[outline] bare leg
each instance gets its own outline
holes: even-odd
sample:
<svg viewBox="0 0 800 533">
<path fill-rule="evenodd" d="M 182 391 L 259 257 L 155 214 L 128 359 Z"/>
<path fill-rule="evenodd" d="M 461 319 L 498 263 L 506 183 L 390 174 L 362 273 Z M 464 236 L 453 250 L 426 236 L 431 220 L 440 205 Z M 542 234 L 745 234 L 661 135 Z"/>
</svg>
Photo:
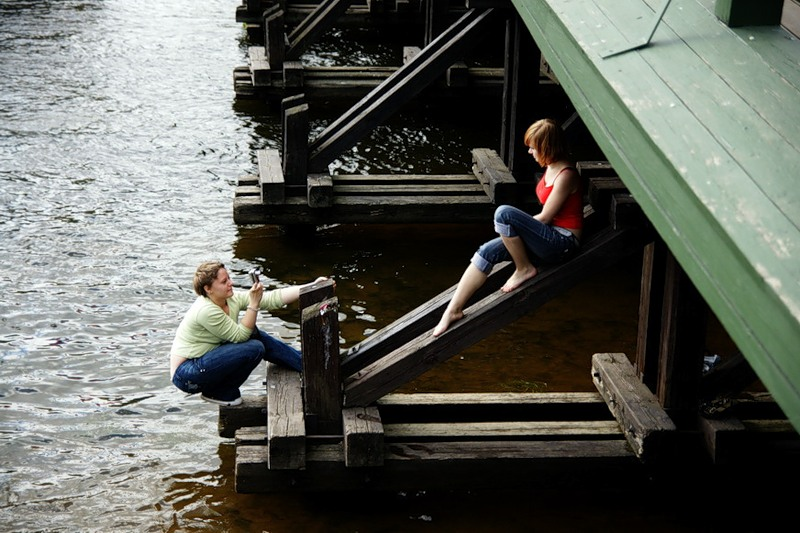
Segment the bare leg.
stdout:
<svg viewBox="0 0 800 533">
<path fill-rule="evenodd" d="M 502 240 L 513 260 L 515 265 L 515 271 L 512 275 L 500 289 L 506 293 L 513 291 L 526 281 L 536 276 L 538 272 L 537 268 L 532 264 L 525 249 L 523 241 L 520 237 L 508 237 L 502 236 Z"/>
<path fill-rule="evenodd" d="M 479 270 L 471 263 L 465 271 L 458 284 L 450 302 L 438 324 L 433 331 L 433 336 L 438 336 L 447 330 L 450 324 L 463 318 L 463 307 L 469 299 L 485 282 L 488 276 Z"/>
</svg>

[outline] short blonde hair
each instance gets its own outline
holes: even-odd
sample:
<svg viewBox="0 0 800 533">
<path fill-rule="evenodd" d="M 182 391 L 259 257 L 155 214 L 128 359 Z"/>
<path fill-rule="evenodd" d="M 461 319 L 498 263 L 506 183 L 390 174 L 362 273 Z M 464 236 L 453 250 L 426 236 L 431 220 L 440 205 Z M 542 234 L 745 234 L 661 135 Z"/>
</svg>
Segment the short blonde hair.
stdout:
<svg viewBox="0 0 800 533">
<path fill-rule="evenodd" d="M 221 269 L 225 268 L 221 262 L 215 261 L 208 261 L 202 263 L 198 266 L 193 279 L 193 288 L 196 294 L 206 297 L 205 287 L 213 283 Z"/>
<path fill-rule="evenodd" d="M 524 141 L 525 145 L 536 150 L 538 156 L 543 165 L 546 166 L 561 160 L 568 159 L 568 147 L 561 127 L 553 119 L 542 119 L 533 123 L 526 131 L 524 135 Z"/>
</svg>

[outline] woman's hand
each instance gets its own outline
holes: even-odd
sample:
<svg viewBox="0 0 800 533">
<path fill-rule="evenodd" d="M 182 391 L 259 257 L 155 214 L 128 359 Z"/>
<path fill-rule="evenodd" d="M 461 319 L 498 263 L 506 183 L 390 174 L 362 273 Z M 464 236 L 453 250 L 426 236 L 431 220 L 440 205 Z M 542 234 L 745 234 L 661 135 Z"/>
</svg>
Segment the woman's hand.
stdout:
<svg viewBox="0 0 800 533">
<path fill-rule="evenodd" d="M 250 306 L 258 308 L 260 305 L 262 297 L 264 290 L 263 284 L 259 281 L 254 284 L 249 291 Z"/>
</svg>

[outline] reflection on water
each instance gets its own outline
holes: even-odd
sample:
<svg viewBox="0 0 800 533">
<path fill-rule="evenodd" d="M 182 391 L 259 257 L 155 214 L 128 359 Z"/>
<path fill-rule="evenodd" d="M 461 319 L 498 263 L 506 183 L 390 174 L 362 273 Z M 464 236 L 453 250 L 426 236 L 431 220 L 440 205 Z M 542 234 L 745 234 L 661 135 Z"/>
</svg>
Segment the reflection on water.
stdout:
<svg viewBox="0 0 800 533">
<path fill-rule="evenodd" d="M 489 235 L 492 227 L 454 226 L 431 227 L 335 226 L 323 229 L 313 241 L 294 240 L 271 228 L 234 226 L 232 219 L 233 190 L 238 176 L 255 171 L 255 149 L 280 144 L 279 120 L 265 105 L 234 101 L 231 72 L 247 60 L 243 28 L 234 22 L 235 0 L 31 1 L 0 2 L 0 289 L 0 520 L 7 531 L 404 531 L 435 527 L 440 531 L 526 531 L 533 522 L 554 530 L 576 515 L 585 523 L 602 515 L 600 526 L 613 526 L 625 517 L 607 501 L 576 495 L 564 503 L 541 494 L 378 494 L 352 495 L 238 495 L 233 489 L 233 446 L 216 435 L 217 410 L 169 384 L 167 355 L 174 330 L 193 297 L 189 283 L 197 262 L 214 258 L 224 261 L 242 284 L 250 267 L 260 265 L 273 285 L 308 281 L 319 275 L 334 275 L 342 311 L 342 348 L 347 348 L 456 282 L 474 248 Z M 550 390 L 592 390 L 588 362 L 593 351 L 632 351 L 635 337 L 636 261 L 629 266 L 590 280 L 564 297 L 409 384 L 408 390 L 435 391 L 514 390 L 520 378 Z M 469 164 L 469 149 L 493 138 L 490 132 L 457 133 L 468 119 L 457 113 L 452 122 L 439 122 L 439 110 L 422 108 L 396 118 L 334 165 L 345 172 L 439 172 Z M 299 345 L 296 308 L 260 318 L 262 328 Z M 315 129 L 335 117 L 335 105 L 326 103 L 312 112 Z M 260 392 L 263 376 L 255 373 L 244 393 Z M 631 526 L 642 527 L 645 514 L 627 517 Z M 614 314 L 596 312 L 609 301 L 616 307 Z"/>
</svg>

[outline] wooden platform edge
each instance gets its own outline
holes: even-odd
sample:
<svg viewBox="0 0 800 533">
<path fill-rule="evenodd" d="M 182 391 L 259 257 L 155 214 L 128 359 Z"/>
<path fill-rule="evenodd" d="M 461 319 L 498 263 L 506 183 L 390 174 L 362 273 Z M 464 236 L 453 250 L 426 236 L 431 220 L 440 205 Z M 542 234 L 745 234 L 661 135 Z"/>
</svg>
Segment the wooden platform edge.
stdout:
<svg viewBox="0 0 800 533">
<path fill-rule="evenodd" d="M 621 353 L 598 353 L 593 355 L 591 374 L 595 385 L 622 429 L 636 456 L 645 463 L 655 461 L 659 455 L 659 447 L 665 443 L 665 435 L 676 433 L 676 426 L 659 403 L 656 397 L 637 377 L 633 366 L 626 355 Z"/>
</svg>

